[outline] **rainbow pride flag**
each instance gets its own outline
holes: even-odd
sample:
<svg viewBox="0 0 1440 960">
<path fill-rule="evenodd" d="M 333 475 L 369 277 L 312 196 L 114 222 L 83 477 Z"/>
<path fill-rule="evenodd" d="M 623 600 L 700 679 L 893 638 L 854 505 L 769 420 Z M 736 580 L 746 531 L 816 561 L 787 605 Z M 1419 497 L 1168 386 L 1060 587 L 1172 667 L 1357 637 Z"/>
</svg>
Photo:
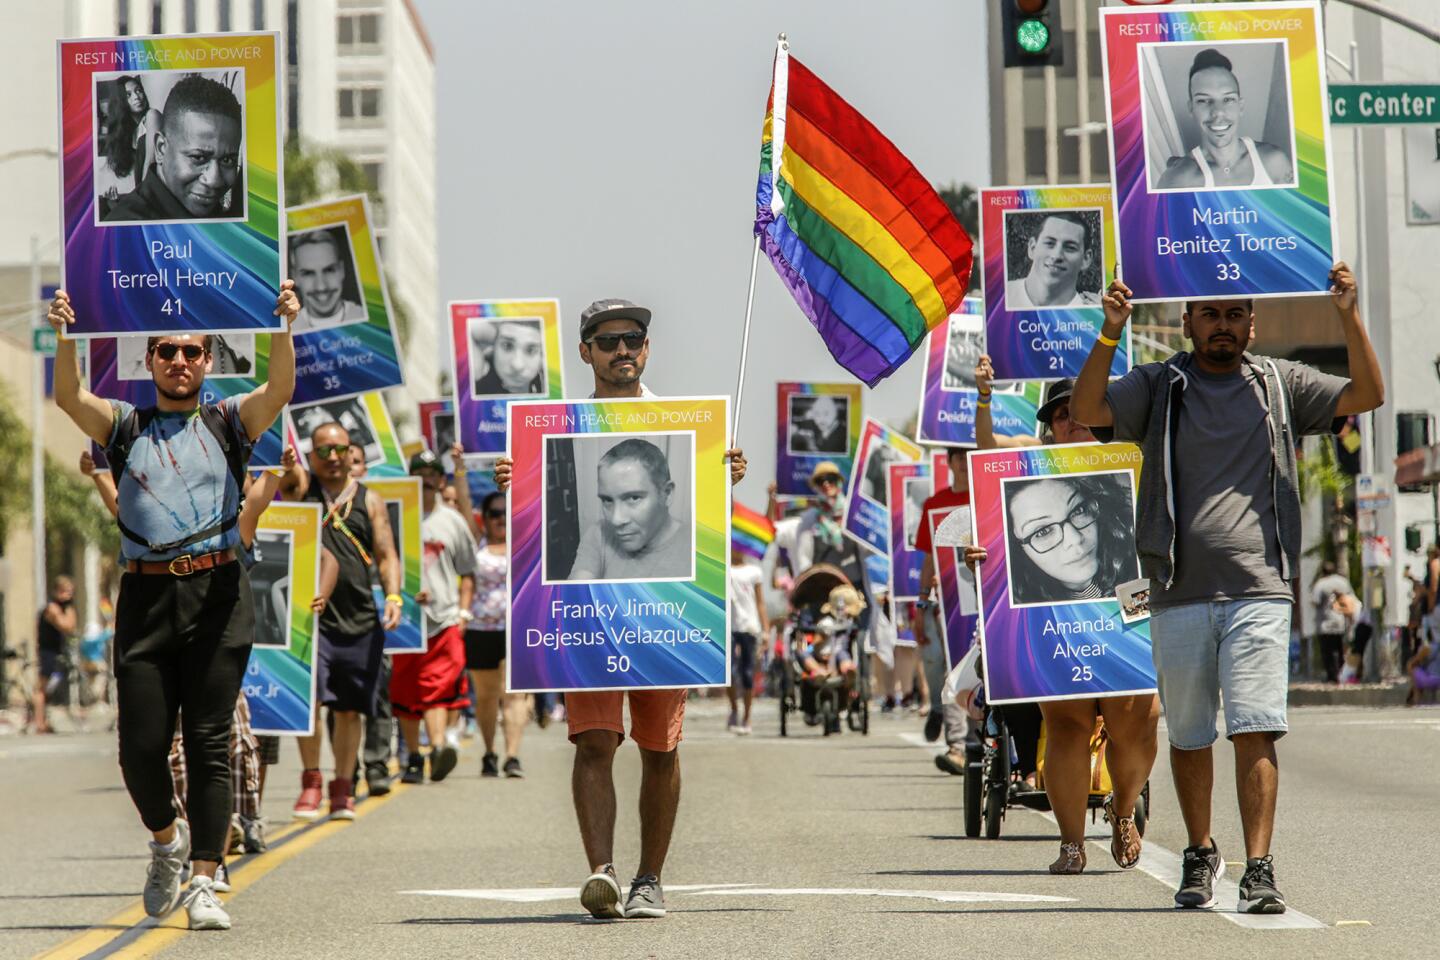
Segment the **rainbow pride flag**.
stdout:
<svg viewBox="0 0 1440 960">
<path fill-rule="evenodd" d="M 774 525 L 762 514 L 754 511 L 736 502 L 732 507 L 732 547 L 742 554 L 757 560 L 763 559 L 766 548 L 775 538 Z"/>
<path fill-rule="evenodd" d="M 772 87 L 763 128 L 754 230 L 776 270 L 839 364 L 871 387 L 900 367 L 934 328 L 957 311 L 969 284 L 973 243 L 931 185 L 878 129 L 790 54 L 783 39 L 777 50 Z"/>
</svg>

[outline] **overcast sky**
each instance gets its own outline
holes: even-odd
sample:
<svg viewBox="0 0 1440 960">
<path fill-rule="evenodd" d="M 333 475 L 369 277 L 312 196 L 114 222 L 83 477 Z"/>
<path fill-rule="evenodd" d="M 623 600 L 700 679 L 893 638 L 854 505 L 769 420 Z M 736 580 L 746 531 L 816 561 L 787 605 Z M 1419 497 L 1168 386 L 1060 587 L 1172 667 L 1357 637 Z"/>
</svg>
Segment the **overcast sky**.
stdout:
<svg viewBox="0 0 1440 960">
<path fill-rule="evenodd" d="M 584 397 L 593 383 L 575 348 L 579 311 L 593 299 L 622 296 L 654 310 L 647 385 L 661 395 L 734 394 L 751 249 L 759 141 L 777 32 L 787 31 L 793 54 L 877 125 L 931 182 L 989 182 L 983 5 L 953 0 L 913 0 L 888 8 L 859 0 L 736 0 L 703 4 L 658 0 L 610 0 L 588 3 L 535 0 L 506 4 L 416 0 L 436 49 L 440 300 L 552 296 L 560 298 L 567 393 Z M 776 382 L 782 380 L 854 380 L 834 362 L 762 254 L 739 436 L 752 468 L 735 498 L 760 510 L 774 472 Z M 899 424 L 914 411 L 919 387 L 919 355 L 866 397 L 867 411 Z"/>
</svg>

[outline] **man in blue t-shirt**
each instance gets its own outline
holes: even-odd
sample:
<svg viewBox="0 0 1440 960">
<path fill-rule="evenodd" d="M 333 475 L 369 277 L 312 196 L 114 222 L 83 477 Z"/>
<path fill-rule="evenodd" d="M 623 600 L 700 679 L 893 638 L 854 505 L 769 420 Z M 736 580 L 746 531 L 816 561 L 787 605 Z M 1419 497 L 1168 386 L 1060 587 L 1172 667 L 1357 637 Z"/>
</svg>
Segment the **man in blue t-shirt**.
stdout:
<svg viewBox="0 0 1440 960">
<path fill-rule="evenodd" d="M 187 858 L 194 872 L 185 900 L 191 929 L 229 929 L 230 919 L 214 893 L 214 875 L 223 855 L 230 824 L 231 794 L 228 754 L 231 720 L 253 639 L 254 614 L 249 582 L 238 559 L 241 483 L 254 441 L 273 424 L 293 395 L 296 356 L 289 330 L 300 305 L 289 280 L 283 282 L 274 314 L 285 317 L 287 331 L 270 335 L 269 380 L 252 392 L 211 405 L 199 404 L 202 385 L 213 364 L 209 335 L 150 336 L 144 361 L 156 387 L 156 405 L 145 409 L 95 396 L 81 385 L 74 341 L 64 335 L 75 316 L 67 293 L 58 290 L 47 315 L 58 336 L 54 392 L 57 404 L 91 440 L 104 446 L 115 476 L 125 570 L 116 607 L 114 652 L 121 765 L 126 787 L 153 837 L 144 898 L 146 912 L 159 918 L 180 900 L 180 876 Z M 188 823 L 175 819 L 168 754 L 178 712 L 181 716 L 189 777 Z"/>
</svg>

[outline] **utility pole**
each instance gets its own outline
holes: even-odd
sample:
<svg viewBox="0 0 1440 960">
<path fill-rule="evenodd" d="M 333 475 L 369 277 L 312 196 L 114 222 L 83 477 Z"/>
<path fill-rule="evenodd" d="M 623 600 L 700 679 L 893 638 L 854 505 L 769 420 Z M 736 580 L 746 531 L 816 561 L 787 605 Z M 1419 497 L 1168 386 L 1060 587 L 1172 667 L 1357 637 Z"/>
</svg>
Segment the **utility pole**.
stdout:
<svg viewBox="0 0 1440 960">
<path fill-rule="evenodd" d="M 29 288 L 29 295 L 35 298 L 36 309 L 32 323 L 31 456 L 31 468 L 32 562 L 35 580 L 35 611 L 43 609 L 48 599 L 45 523 L 43 419 L 44 395 L 44 355 L 33 347 L 33 332 L 45 323 L 45 306 L 41 300 L 40 238 L 32 234 Z"/>
</svg>

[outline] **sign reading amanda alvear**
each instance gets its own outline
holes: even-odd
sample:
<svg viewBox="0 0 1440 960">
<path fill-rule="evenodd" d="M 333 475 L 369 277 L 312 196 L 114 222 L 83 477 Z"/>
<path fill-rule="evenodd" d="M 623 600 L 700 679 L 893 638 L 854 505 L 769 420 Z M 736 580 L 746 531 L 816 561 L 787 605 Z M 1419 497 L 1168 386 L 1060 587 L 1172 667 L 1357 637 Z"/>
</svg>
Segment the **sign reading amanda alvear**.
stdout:
<svg viewBox="0 0 1440 960">
<path fill-rule="evenodd" d="M 1103 697 L 1155 691 L 1148 616 L 1134 612 L 1147 602 L 1136 598 L 1135 499 L 1141 465 L 1140 450 L 1130 443 L 1071 445 L 973 452 L 968 459 L 976 543 L 988 552 L 978 582 L 987 698 L 993 703 Z"/>
<path fill-rule="evenodd" d="M 513 402 L 509 406 L 509 454 L 514 460 L 509 520 L 508 688 L 514 691 L 674 688 L 724 685 L 729 683 L 727 576 L 730 536 L 730 468 L 724 457 L 729 431 L 728 398 L 696 398 Z"/>
</svg>

